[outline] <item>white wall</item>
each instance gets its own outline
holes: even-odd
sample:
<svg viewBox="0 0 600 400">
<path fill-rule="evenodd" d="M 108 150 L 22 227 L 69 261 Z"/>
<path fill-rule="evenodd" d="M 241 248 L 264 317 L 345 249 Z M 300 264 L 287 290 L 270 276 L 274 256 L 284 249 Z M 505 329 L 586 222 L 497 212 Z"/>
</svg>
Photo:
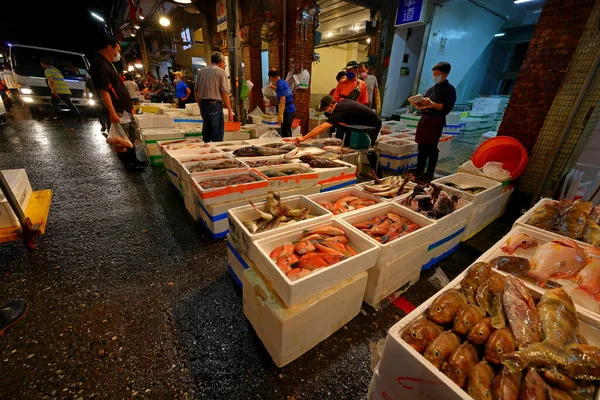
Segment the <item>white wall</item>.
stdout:
<svg viewBox="0 0 600 400">
<path fill-rule="evenodd" d="M 358 47 L 356 43 L 351 43 L 342 45 L 320 48 L 314 50 L 320 55 L 320 62 L 312 62 L 311 85 L 311 94 L 317 94 L 324 95 L 329 93 L 337 84 L 335 78 L 338 72 L 345 68 L 347 61 L 354 60 L 358 57 Z"/>
<path fill-rule="evenodd" d="M 413 27 L 411 36 L 407 40 L 408 28 L 397 29 L 393 39 L 390 61 L 386 83 L 382 108 L 382 116 L 386 117 L 390 117 L 394 109 L 401 107 L 402 105 L 411 94 L 416 76 L 418 63 L 422 46 L 423 38 L 425 30 L 425 25 Z M 409 54 L 408 64 L 409 75 L 400 75 L 404 54 Z"/>
<path fill-rule="evenodd" d="M 435 64 L 441 61 L 449 62 L 453 68 L 448 79 L 455 87 L 459 85 L 463 79 L 468 79 L 475 74 L 485 74 L 487 65 L 481 62 L 476 70 L 471 69 L 505 22 L 504 20 L 468 2 L 457 2 L 455 3 L 446 3 L 441 7 L 436 7 L 429 38 L 418 92 L 424 93 L 433 83 L 431 69 Z M 446 39 L 443 54 L 439 54 L 442 37 Z M 456 103 L 463 103 L 469 99 L 459 98 Z"/>
</svg>

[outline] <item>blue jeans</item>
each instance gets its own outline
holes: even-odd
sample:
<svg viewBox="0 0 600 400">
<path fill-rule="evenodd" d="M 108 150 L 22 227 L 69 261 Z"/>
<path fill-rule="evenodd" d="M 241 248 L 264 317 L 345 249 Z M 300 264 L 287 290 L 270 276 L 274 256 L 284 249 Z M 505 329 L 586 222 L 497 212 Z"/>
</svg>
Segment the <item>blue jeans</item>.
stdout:
<svg viewBox="0 0 600 400">
<path fill-rule="evenodd" d="M 223 141 L 224 135 L 224 124 L 223 107 L 222 103 L 218 102 L 201 101 L 199 106 L 203 121 L 203 126 L 202 133 L 204 142 L 218 142 Z"/>
</svg>

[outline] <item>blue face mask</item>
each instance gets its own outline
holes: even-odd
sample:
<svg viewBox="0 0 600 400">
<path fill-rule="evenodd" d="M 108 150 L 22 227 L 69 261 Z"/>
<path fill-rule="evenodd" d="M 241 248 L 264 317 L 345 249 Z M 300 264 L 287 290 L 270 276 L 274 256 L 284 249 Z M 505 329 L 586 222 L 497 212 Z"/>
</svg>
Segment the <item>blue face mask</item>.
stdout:
<svg viewBox="0 0 600 400">
<path fill-rule="evenodd" d="M 356 76 L 355 72 L 348 72 L 347 71 L 346 76 L 348 80 L 353 80 Z"/>
<path fill-rule="evenodd" d="M 440 75 L 438 76 L 433 76 L 433 80 L 435 84 L 438 84 L 442 82 L 442 76 Z"/>
<path fill-rule="evenodd" d="M 328 118 L 331 116 L 331 112 L 326 111 L 325 113 L 324 111 L 324 115 Z"/>
</svg>

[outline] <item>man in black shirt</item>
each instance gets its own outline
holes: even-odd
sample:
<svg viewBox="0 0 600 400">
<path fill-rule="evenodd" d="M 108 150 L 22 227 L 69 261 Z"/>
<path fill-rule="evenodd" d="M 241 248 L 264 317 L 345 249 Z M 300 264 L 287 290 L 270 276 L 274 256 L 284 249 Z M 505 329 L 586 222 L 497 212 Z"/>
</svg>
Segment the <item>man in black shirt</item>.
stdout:
<svg viewBox="0 0 600 400">
<path fill-rule="evenodd" d="M 93 83 L 103 104 L 105 112 L 108 115 L 107 122 L 109 133 L 111 124 L 120 124 L 120 119 L 126 111 L 133 116 L 134 112 L 133 104 L 127 89 L 121 80 L 118 72 L 112 62 L 120 60 L 120 44 L 116 39 L 109 37 L 104 37 L 102 41 L 102 46 L 90 64 L 90 69 L 89 73 Z M 144 164 L 138 163 L 134 148 L 115 147 L 119 158 L 129 172 L 144 170 Z M 122 124 L 124 131 L 128 133 L 131 143 L 134 143 L 137 135 L 137 126 L 132 116 L 132 121 L 127 124 Z"/>
<path fill-rule="evenodd" d="M 439 62 L 432 68 L 433 74 L 434 85 L 427 90 L 424 96 L 424 100 L 415 106 L 422 111 L 422 115 L 417 126 L 415 140 L 418 144 L 418 155 L 416 172 L 417 176 L 423 176 L 427 160 L 429 160 L 427 167 L 427 172 L 423 177 L 427 179 L 432 179 L 438 159 L 439 151 L 437 146 L 442 133 L 443 128 L 446 124 L 446 116 L 452 109 L 456 101 L 456 92 L 454 86 L 449 83 L 447 79 L 451 69 L 451 65 L 446 62 Z"/>
</svg>

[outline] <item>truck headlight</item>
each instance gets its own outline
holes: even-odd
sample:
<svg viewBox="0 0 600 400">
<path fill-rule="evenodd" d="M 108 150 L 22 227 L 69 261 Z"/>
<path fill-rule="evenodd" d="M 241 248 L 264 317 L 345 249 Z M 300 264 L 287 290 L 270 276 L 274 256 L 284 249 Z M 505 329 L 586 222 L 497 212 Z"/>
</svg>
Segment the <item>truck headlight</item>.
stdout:
<svg viewBox="0 0 600 400">
<path fill-rule="evenodd" d="M 29 95 L 33 93 L 32 89 L 28 88 L 21 88 L 19 89 L 22 94 Z"/>
<path fill-rule="evenodd" d="M 96 101 L 94 99 L 90 99 L 89 98 L 88 103 L 90 106 L 94 106 L 96 105 Z"/>
<path fill-rule="evenodd" d="M 34 101 L 35 100 L 31 97 L 23 97 L 22 100 L 27 103 L 33 103 Z"/>
</svg>

